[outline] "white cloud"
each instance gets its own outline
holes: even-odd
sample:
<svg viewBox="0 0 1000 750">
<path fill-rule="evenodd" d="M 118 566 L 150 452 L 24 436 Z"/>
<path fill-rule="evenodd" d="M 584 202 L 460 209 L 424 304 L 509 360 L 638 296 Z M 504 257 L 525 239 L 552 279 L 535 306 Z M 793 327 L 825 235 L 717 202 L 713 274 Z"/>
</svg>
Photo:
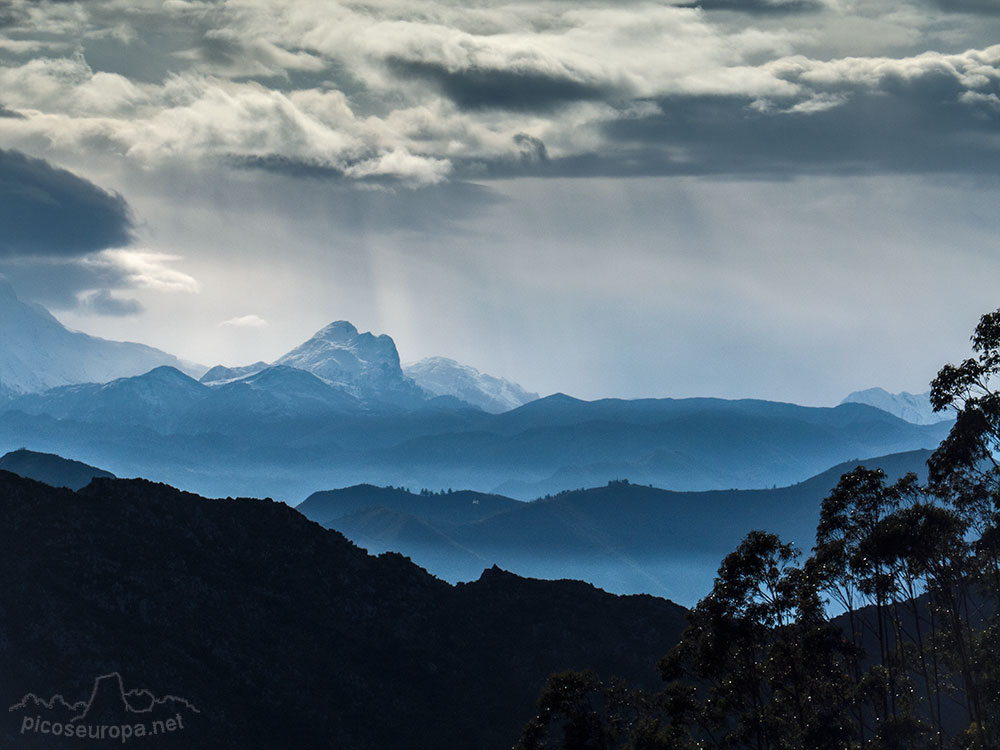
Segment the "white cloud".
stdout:
<svg viewBox="0 0 1000 750">
<path fill-rule="evenodd" d="M 81 263 L 98 268 L 104 267 L 115 272 L 119 276 L 130 286 L 164 292 L 174 292 L 195 293 L 199 292 L 199 283 L 192 277 L 167 265 L 183 259 L 179 256 L 144 250 L 120 249 L 110 249 L 82 258 Z"/>
<path fill-rule="evenodd" d="M 219 323 L 221 327 L 242 328 L 261 328 L 267 326 L 268 322 L 261 317 L 255 314 L 249 314 L 241 316 L 235 317 Z"/>
</svg>

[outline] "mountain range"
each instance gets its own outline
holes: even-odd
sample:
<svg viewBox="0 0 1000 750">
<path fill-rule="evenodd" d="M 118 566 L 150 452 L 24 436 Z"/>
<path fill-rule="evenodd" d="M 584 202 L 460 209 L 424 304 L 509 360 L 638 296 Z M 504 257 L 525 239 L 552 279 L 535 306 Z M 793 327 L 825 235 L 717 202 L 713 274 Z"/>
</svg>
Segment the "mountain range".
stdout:
<svg viewBox="0 0 1000 750">
<path fill-rule="evenodd" d="M 709 590 L 719 561 L 752 530 L 765 528 L 807 553 L 813 546 L 821 503 L 842 476 L 861 462 L 850 462 L 832 468 L 796 485 L 772 489 L 675 492 L 618 480 L 596 488 L 565 491 L 526 503 L 498 495 L 470 492 L 414 493 L 398 488 L 381 488 L 365 485 L 314 493 L 296 508 L 306 516 L 341 533 L 371 552 L 398 551 L 438 576 L 453 582 L 476 579 L 484 568 L 495 564 L 527 577 L 584 579 L 614 593 L 650 593 L 692 605 Z M 863 462 L 869 468 L 882 468 L 891 480 L 911 471 L 926 479 L 926 461 L 931 452 L 923 450 L 874 458 Z"/>
<path fill-rule="evenodd" d="M 618 480 L 601 487 L 565 491 L 526 503 L 501 495 L 464 490 L 414 493 L 400 487 L 378 487 L 367 484 L 313 493 L 295 509 L 325 527 L 336 530 L 370 553 L 400 552 L 439 578 L 455 583 L 474 580 L 494 564 L 520 575 L 551 579 L 583 579 L 615 594 L 650 593 L 692 606 L 711 586 L 718 562 L 752 530 L 767 528 L 806 552 L 812 547 L 822 502 L 842 475 L 859 463 L 849 461 L 798 484 L 775 489 L 674 492 Z M 18 450 L 0 458 L 0 468 L 56 486 L 83 488 L 95 478 L 114 478 L 109 472 L 55 455 Z M 928 450 L 877 457 L 863 462 L 870 468 L 881 468 L 891 481 L 910 471 L 926 479 Z"/>
<path fill-rule="evenodd" d="M 868 405 L 846 404 L 828 409 L 760 401 L 701 399 L 587 402 L 556 394 L 501 414 L 489 414 L 466 404 L 427 400 L 419 408 L 405 409 L 396 404 L 359 405 L 355 397 L 300 369 L 278 366 L 211 388 L 170 367 L 100 385 L 65 386 L 42 394 L 28 394 L 0 406 L 0 450 L 30 449 L 70 456 L 120 475 L 140 475 L 206 494 L 268 495 L 294 503 L 318 489 L 364 483 L 433 489 L 462 488 L 526 500 L 572 488 L 602 485 L 616 478 L 678 490 L 752 489 L 795 484 L 844 461 L 935 447 L 947 433 L 948 424 L 914 425 Z"/>
<path fill-rule="evenodd" d="M 678 491 L 763 488 L 796 484 L 843 461 L 935 447 L 948 431 L 947 423 L 918 425 L 866 404 L 846 403 L 834 408 L 811 408 L 775 402 L 700 398 L 583 401 L 559 393 L 539 399 L 517 385 L 439 357 L 403 368 L 391 337 L 360 332 L 346 320 L 332 323 L 272 363 L 184 372 L 177 361 L 102 382 L 72 382 L 39 391 L 41 385 L 85 378 L 88 362 L 102 362 L 106 373 L 136 364 L 132 353 L 146 351 L 69 332 L 42 308 L 21 302 L 4 286 L 0 374 L 31 364 L 36 378 L 4 379 L 8 397 L 0 403 L 0 451 L 21 448 L 72 456 L 120 475 L 141 475 L 207 494 L 270 495 L 293 503 L 319 489 L 364 483 L 434 489 L 461 488 L 527 500 L 575 487 L 599 486 L 617 478 Z M 63 340 L 77 342 L 80 352 L 59 347 Z M 112 355 L 131 351 L 122 361 Z"/>
</svg>

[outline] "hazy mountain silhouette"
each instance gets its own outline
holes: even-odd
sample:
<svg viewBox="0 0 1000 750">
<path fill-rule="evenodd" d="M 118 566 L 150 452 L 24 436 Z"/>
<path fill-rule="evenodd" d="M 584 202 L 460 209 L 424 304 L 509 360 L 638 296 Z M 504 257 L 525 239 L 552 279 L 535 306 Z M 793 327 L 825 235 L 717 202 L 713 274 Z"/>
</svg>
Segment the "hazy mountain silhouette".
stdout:
<svg viewBox="0 0 1000 750">
<path fill-rule="evenodd" d="M 416 494 L 401 488 L 379 487 L 366 484 L 342 489 L 315 492 L 295 508 L 313 520 L 322 523 L 362 510 L 377 507 L 413 515 L 427 520 L 444 523 L 462 523 L 478 521 L 499 513 L 519 507 L 524 504 L 516 500 L 498 495 L 471 491 L 462 491 L 425 494 Z"/>
<path fill-rule="evenodd" d="M 7 285 L 0 288 L 0 329 L 5 337 L 0 362 L 0 451 L 26 446 L 50 453 L 81 455 L 120 474 L 142 475 L 208 494 L 268 494 L 293 502 L 320 488 L 364 483 L 436 489 L 458 487 L 527 500 L 569 488 L 602 485 L 617 478 L 683 491 L 790 485 L 842 461 L 936 446 L 947 432 L 947 424 L 914 425 L 868 405 L 848 403 L 829 410 L 756 400 L 662 399 L 581 401 L 559 393 L 495 415 L 468 402 L 494 407 L 531 396 L 515 385 L 439 358 L 421 372 L 440 375 L 436 397 L 404 374 L 393 339 L 361 332 L 345 320 L 330 324 L 268 367 L 214 368 L 206 386 L 169 365 L 102 383 L 77 383 L 11 399 L 11 383 L 24 390 L 83 377 L 101 380 L 79 362 L 118 362 L 115 352 L 140 350 L 68 332 L 40 307 L 21 304 Z M 8 379 L 5 362 L 38 375 L 31 383 Z"/>
<path fill-rule="evenodd" d="M 55 487 L 63 487 L 76 490 L 88 485 L 93 478 L 115 478 L 114 474 L 78 461 L 67 459 L 54 454 L 41 453 L 19 448 L 0 457 L 0 469 L 11 472 L 20 476 L 40 481 Z"/>
<path fill-rule="evenodd" d="M 916 426 L 870 406 L 847 404 L 833 408 L 814 408 L 769 402 L 702 399 L 581 402 L 561 395 L 535 401 L 510 412 L 481 419 L 474 428 L 421 435 L 376 453 L 381 463 L 395 467 L 402 476 L 418 476 L 431 487 L 460 486 L 488 489 L 525 499 L 575 486 L 585 486 L 625 476 L 634 482 L 682 490 L 765 487 L 799 482 L 845 460 L 935 447 L 947 433 L 947 424 Z M 437 466 L 453 467 L 450 475 L 433 473 Z"/>
<path fill-rule="evenodd" d="M 295 748 L 508 748 L 534 710 L 536 696 L 550 671 L 589 667 L 653 687 L 659 682 L 654 663 L 677 639 L 685 620 L 682 608 L 652 596 L 617 597 L 575 581 L 533 581 L 496 570 L 485 571 L 476 582 L 451 587 L 398 555 L 369 556 L 333 531 L 325 530 L 286 505 L 265 500 L 209 500 L 141 480 L 96 480 L 77 494 L 0 471 L 0 581 L 7 605 L 0 603 L 0 669 L 11 707 L 27 693 L 88 698 L 95 676 L 118 673 L 155 694 L 182 696 L 200 711 L 177 743 L 143 746 L 258 749 Z M 54 747 L 21 737 L 17 715 L 0 721 L 0 746 Z M 97 692 L 108 711 L 121 709 L 121 692 L 111 679 Z M 135 710 L 142 696 L 126 693 L 127 703 Z"/>
<path fill-rule="evenodd" d="M 395 550 L 407 555 L 433 573 L 453 582 L 477 577 L 482 563 L 496 564 L 520 574 L 549 578 L 579 578 L 616 593 L 649 592 L 692 604 L 709 589 L 720 559 L 737 546 L 750 530 L 766 528 L 807 552 L 813 544 L 821 503 L 843 474 L 859 462 L 850 462 L 832 468 L 802 483 L 777 489 L 674 492 L 618 481 L 592 489 L 568 491 L 527 503 L 491 496 L 491 503 L 474 505 L 474 493 L 421 496 L 394 489 L 363 487 L 316 493 L 297 507 L 300 511 L 373 551 Z M 929 450 L 873 458 L 863 463 L 884 469 L 891 478 L 912 471 L 925 476 Z"/>
<path fill-rule="evenodd" d="M 845 460 L 934 447 L 947 434 L 948 424 L 914 425 L 873 407 L 851 403 L 832 408 L 814 408 L 769 402 L 702 399 L 586 402 L 556 394 L 502 414 L 490 414 L 443 399 L 428 400 L 412 410 L 390 405 L 376 409 L 309 373 L 288 367 L 273 367 L 223 385 L 209 387 L 168 368 L 98 386 L 72 386 L 23 397 L 0 407 L 0 448 L 30 447 L 65 455 L 82 455 L 121 474 L 142 475 L 206 493 L 269 494 L 294 502 L 319 488 L 363 483 L 437 489 L 464 488 L 528 500 L 568 488 L 601 485 L 617 478 L 684 491 L 782 486 L 799 482 Z"/>
</svg>

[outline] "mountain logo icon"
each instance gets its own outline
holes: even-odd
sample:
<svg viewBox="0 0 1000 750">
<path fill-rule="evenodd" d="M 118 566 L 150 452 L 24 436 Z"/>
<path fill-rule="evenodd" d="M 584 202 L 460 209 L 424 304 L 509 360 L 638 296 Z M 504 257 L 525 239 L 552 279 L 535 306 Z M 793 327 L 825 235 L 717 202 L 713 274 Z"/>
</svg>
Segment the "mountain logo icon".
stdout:
<svg viewBox="0 0 1000 750">
<path fill-rule="evenodd" d="M 46 700 L 33 693 L 28 693 L 18 702 L 9 707 L 8 712 L 20 716 L 20 734 L 85 739 L 109 740 L 123 744 L 134 738 L 175 733 L 189 727 L 193 716 L 201 713 L 190 701 L 175 695 L 157 696 L 146 688 L 127 690 L 120 672 L 112 672 L 95 678 L 88 699 L 70 702 L 60 693 Z"/>
</svg>

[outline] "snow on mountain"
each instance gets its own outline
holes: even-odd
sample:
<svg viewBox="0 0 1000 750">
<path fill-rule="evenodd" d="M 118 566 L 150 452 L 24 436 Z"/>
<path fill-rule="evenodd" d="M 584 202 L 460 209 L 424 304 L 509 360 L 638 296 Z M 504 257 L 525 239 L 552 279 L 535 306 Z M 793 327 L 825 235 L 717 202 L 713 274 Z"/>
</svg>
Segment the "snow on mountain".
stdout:
<svg viewBox="0 0 1000 750">
<path fill-rule="evenodd" d="M 47 414 L 57 419 L 68 419 L 82 422 L 124 425 L 140 425 L 159 431 L 167 431 L 173 427 L 178 417 L 204 400 L 211 390 L 172 366 L 159 366 L 141 375 L 119 378 L 107 383 L 86 383 L 63 386 L 38 394 L 26 394 L 14 401 L 11 407 L 28 414 Z"/>
<path fill-rule="evenodd" d="M 314 415 L 324 413 L 349 412 L 357 408 L 357 400 L 342 389 L 336 388 L 310 373 L 300 369 L 279 365 L 266 367 L 261 371 L 212 387 L 210 403 L 201 407 L 203 413 L 241 412 L 273 416 Z"/>
<path fill-rule="evenodd" d="M 218 365 L 210 368 L 198 381 L 207 385 L 219 385 L 252 376 L 270 367 L 266 362 L 259 361 L 250 365 L 234 367 L 229 367 Z"/>
<path fill-rule="evenodd" d="M 538 399 L 538 394 L 529 392 L 517 384 L 502 378 L 479 372 L 474 368 L 443 357 L 431 357 L 403 366 L 403 373 L 413 379 L 420 387 L 437 396 L 453 396 L 491 413 L 502 413 Z"/>
<path fill-rule="evenodd" d="M 20 301 L 9 283 L 0 277 L 0 396 L 12 397 L 20 394 L 40 392 L 54 387 L 83 383 L 103 383 L 119 378 L 141 374 L 160 366 L 170 366 L 199 376 L 205 369 L 143 344 L 111 341 L 68 330 L 41 305 Z"/>
<path fill-rule="evenodd" d="M 903 392 L 893 394 L 879 387 L 853 392 L 843 399 L 841 403 L 860 403 L 869 405 L 887 412 L 913 424 L 928 425 L 953 419 L 955 413 L 948 411 L 934 412 L 930 403 L 929 392 L 918 394 Z"/>
<path fill-rule="evenodd" d="M 307 371 L 324 381 L 364 401 L 385 402 L 403 406 L 415 406 L 425 401 L 427 396 L 412 380 L 403 374 L 397 350 L 392 339 L 385 334 L 376 336 L 368 332 L 361 333 L 348 321 L 337 321 L 318 331 L 313 337 L 275 361 L 274 365 L 283 365 Z"/>
</svg>

